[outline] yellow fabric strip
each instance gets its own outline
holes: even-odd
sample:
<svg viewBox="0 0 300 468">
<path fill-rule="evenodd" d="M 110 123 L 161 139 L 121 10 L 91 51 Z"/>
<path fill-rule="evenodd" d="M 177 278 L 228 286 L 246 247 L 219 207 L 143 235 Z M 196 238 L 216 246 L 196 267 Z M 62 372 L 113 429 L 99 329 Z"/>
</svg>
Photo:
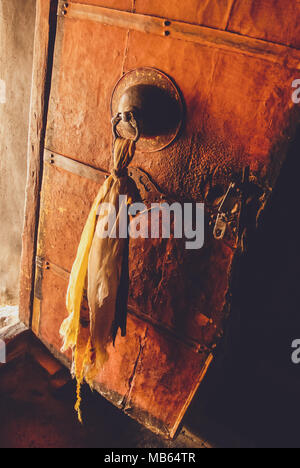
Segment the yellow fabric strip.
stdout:
<svg viewBox="0 0 300 468">
<path fill-rule="evenodd" d="M 69 315 L 61 325 L 60 333 L 63 339 L 62 353 L 71 348 L 73 352 L 73 372 L 77 380 L 77 402 L 75 407 L 78 413 L 78 418 L 82 420 L 80 408 L 80 390 L 84 377 L 91 386 L 92 382 L 107 358 L 106 351 L 110 338 L 110 329 L 115 311 L 117 288 L 119 283 L 123 252 L 122 247 L 122 239 L 104 239 L 96 229 L 97 214 L 101 203 L 106 202 L 112 203 L 117 208 L 118 195 L 128 195 L 128 183 L 127 168 L 134 155 L 135 149 L 135 143 L 131 140 L 119 139 L 115 141 L 114 152 L 114 167 L 111 175 L 102 186 L 93 204 L 83 231 L 75 260 L 71 272 L 67 294 L 66 304 Z M 91 325 L 88 340 L 82 332 L 80 322 L 80 315 L 85 285 L 88 277 L 88 295 Z"/>
</svg>

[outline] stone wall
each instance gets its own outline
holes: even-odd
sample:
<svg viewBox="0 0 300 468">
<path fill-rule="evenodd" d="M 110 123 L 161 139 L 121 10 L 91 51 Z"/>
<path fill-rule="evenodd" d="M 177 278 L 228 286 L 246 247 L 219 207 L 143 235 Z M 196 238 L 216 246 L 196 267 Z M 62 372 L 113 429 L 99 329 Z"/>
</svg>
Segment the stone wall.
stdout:
<svg viewBox="0 0 300 468">
<path fill-rule="evenodd" d="M 19 268 L 21 249 L 21 237 L 24 212 L 24 198 L 26 178 L 26 165 L 28 122 L 31 84 L 33 46 L 35 14 L 35 0 L 0 0 L 0 220 L 0 304 L 18 303 Z"/>
</svg>

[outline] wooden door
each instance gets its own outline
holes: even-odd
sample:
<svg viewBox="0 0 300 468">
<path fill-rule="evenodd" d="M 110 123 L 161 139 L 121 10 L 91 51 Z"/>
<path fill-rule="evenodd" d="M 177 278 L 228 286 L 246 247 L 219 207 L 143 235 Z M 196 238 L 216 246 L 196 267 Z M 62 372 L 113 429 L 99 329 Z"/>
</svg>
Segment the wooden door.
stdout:
<svg viewBox="0 0 300 468">
<path fill-rule="evenodd" d="M 110 168 L 112 139 L 110 117 L 110 100 L 115 84 L 125 72 L 140 67 L 154 67 L 169 75 L 180 87 L 186 106 L 185 124 L 177 140 L 164 150 L 154 153 L 136 153 L 133 165 L 145 171 L 167 197 L 181 201 L 205 202 L 208 217 L 233 180 L 248 165 L 252 182 L 260 188 L 272 187 L 278 174 L 278 167 L 285 154 L 285 133 L 295 118 L 291 103 L 291 83 L 300 64 L 300 52 L 283 44 L 276 28 L 258 20 L 258 30 L 253 32 L 242 2 L 230 0 L 206 2 L 199 1 L 113 0 L 74 0 L 70 2 L 59 2 L 53 69 L 44 152 L 43 179 L 40 204 L 32 327 L 37 336 L 61 359 L 68 363 L 71 355 L 61 356 L 59 328 L 66 315 L 65 299 L 70 269 L 74 260 L 81 233 L 93 201 Z M 214 350 L 223 333 L 224 324 L 230 310 L 231 272 L 237 245 L 213 238 L 213 229 L 207 221 L 204 247 L 198 251 L 186 251 L 182 244 L 164 240 L 130 240 L 130 294 L 126 338 L 118 336 L 115 349 L 111 347 L 109 360 L 96 382 L 99 392 L 128 414 L 156 432 L 173 437 L 213 357 Z M 290 35 L 296 38 L 297 26 L 290 17 Z M 256 201 L 258 209 L 265 199 Z M 269 3 L 260 1 L 263 9 Z M 279 2 L 272 1 L 273 9 Z"/>
</svg>

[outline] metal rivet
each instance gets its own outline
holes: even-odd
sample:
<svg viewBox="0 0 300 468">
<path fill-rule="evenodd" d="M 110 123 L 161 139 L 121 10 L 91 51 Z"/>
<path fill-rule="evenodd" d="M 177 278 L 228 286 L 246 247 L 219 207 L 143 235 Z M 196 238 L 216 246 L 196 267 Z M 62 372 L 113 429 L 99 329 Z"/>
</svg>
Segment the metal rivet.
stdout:
<svg viewBox="0 0 300 468">
<path fill-rule="evenodd" d="M 168 27 L 171 25 L 171 22 L 167 20 L 164 22 L 164 24 L 167 28 Z"/>
<path fill-rule="evenodd" d="M 62 13 L 63 16 L 67 15 L 67 11 L 65 10 L 63 10 Z"/>
<path fill-rule="evenodd" d="M 170 34 L 170 32 L 171 31 L 168 30 L 164 31 L 164 35 L 167 36 L 171 35 Z"/>
<path fill-rule="evenodd" d="M 64 5 L 64 8 L 68 8 L 69 6 L 68 2 L 67 4 L 66 2 Z"/>
</svg>

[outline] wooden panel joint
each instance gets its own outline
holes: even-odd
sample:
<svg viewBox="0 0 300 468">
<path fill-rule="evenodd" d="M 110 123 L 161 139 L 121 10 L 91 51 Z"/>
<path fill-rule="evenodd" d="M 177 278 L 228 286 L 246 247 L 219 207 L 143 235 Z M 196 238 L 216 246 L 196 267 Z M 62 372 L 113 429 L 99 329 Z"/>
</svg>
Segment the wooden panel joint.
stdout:
<svg viewBox="0 0 300 468">
<path fill-rule="evenodd" d="M 197 43 L 203 46 L 211 47 L 229 52 L 242 54 L 254 57 L 271 62 L 293 69 L 300 70 L 300 50 L 280 44 L 253 38 L 234 33 L 180 21 L 173 21 L 172 19 L 140 14 L 97 6 L 84 4 L 60 1 L 58 8 L 58 15 L 68 20 L 88 20 L 101 23 L 105 25 L 118 27 L 161 36 L 167 40 L 174 39 Z"/>
</svg>

